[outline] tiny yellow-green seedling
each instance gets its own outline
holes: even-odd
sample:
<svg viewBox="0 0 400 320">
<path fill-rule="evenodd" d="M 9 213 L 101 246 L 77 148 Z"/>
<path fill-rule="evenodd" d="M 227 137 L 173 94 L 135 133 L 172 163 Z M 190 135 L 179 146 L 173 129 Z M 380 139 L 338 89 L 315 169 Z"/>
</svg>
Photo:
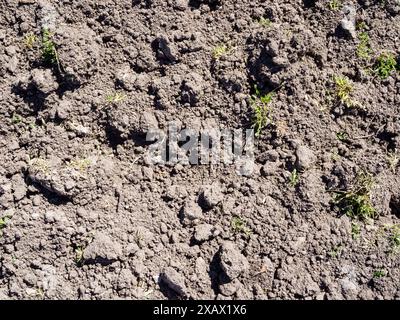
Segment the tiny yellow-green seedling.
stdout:
<svg viewBox="0 0 400 320">
<path fill-rule="evenodd" d="M 355 222 L 352 222 L 351 225 L 351 233 L 353 240 L 357 240 L 360 236 L 361 230 L 361 228 L 359 224 Z"/>
<path fill-rule="evenodd" d="M 212 54 L 213 58 L 216 60 L 220 59 L 221 57 L 227 54 L 229 50 L 228 49 L 227 45 L 223 44 L 221 45 L 219 45 L 214 48 Z"/>
<path fill-rule="evenodd" d="M 300 178 L 299 174 L 297 170 L 298 169 L 294 169 L 291 173 L 289 177 L 289 185 L 294 188 L 295 187 L 299 184 Z"/>
<path fill-rule="evenodd" d="M 334 246 L 328 254 L 331 258 L 335 258 L 340 257 L 340 254 L 341 256 L 343 250 L 343 246 L 340 244 L 335 246 Z"/>
<path fill-rule="evenodd" d="M 261 132 L 266 126 L 272 122 L 271 117 L 271 109 L 269 105 L 273 98 L 273 92 L 266 94 L 262 95 L 258 87 L 255 85 L 255 93 L 250 100 L 253 111 L 254 112 L 253 127 L 255 130 L 255 136 L 260 136 Z"/>
<path fill-rule="evenodd" d="M 350 96 L 354 89 L 352 85 L 350 80 L 347 78 L 342 76 L 338 76 L 334 78 L 334 79 L 336 87 L 336 95 L 337 97 L 340 101 L 341 102 L 345 104 L 349 104 L 351 100 Z"/>
<path fill-rule="evenodd" d="M 6 218 L 0 218 L 0 230 L 6 227 L 7 221 L 6 223 Z"/>
<path fill-rule="evenodd" d="M 42 56 L 44 60 L 45 61 L 51 64 L 55 64 L 59 65 L 58 55 L 57 52 L 55 44 L 52 39 L 53 35 L 49 30 L 45 28 L 45 29 L 42 30 Z"/>
<path fill-rule="evenodd" d="M 370 193 L 373 185 L 373 179 L 371 174 L 364 172 L 360 172 L 357 177 L 355 183 L 349 190 L 345 191 L 336 191 L 336 195 L 334 199 L 335 204 L 337 205 L 342 212 L 351 218 L 357 218 L 364 221 L 370 219 L 377 218 L 377 213 L 375 209 L 372 204 L 370 197 Z"/>
<path fill-rule="evenodd" d="M 367 29 L 367 25 L 365 21 L 360 21 L 356 23 L 356 30 L 361 31 L 363 31 Z"/>
<path fill-rule="evenodd" d="M 126 96 L 123 93 L 119 92 L 114 92 L 114 93 L 107 95 L 106 100 L 110 103 L 119 103 L 125 100 Z"/>
<path fill-rule="evenodd" d="M 389 239 L 392 249 L 393 252 L 396 253 L 400 252 L 400 224 L 396 224 L 398 225 L 394 225 L 390 228 L 390 232 Z"/>
<path fill-rule="evenodd" d="M 341 8 L 341 4 L 340 0 L 331 0 L 328 4 L 330 10 L 337 11 Z"/>
<path fill-rule="evenodd" d="M 83 264 L 84 260 L 84 248 L 82 246 L 78 246 L 75 250 L 75 263 L 79 266 L 81 266 Z"/>
<path fill-rule="evenodd" d="M 348 135 L 347 132 L 341 131 L 342 132 L 338 132 L 337 131 L 336 136 L 339 141 L 346 141 L 348 139 Z"/>
<path fill-rule="evenodd" d="M 389 166 L 390 170 L 394 173 L 396 173 L 397 166 L 399 165 L 400 159 L 397 153 L 393 152 L 390 152 L 387 157 L 387 159 Z"/>
<path fill-rule="evenodd" d="M 17 124 L 22 122 L 23 120 L 23 118 L 19 115 L 15 113 L 13 113 L 12 120 L 11 118 L 12 123 Z"/>
<path fill-rule="evenodd" d="M 12 216 L 7 215 L 5 216 L 0 218 L 0 235 L 2 234 L 1 231 L 2 229 L 6 228 L 8 221 L 11 217 Z"/>
<path fill-rule="evenodd" d="M 379 270 L 375 270 L 373 274 L 373 278 L 381 278 L 386 276 L 386 271 L 381 269 Z"/>
<path fill-rule="evenodd" d="M 370 46 L 370 40 L 369 36 L 367 32 L 363 31 L 358 35 L 359 43 L 357 47 L 357 56 L 362 59 L 369 59 L 372 52 L 372 50 Z"/>
<path fill-rule="evenodd" d="M 248 237 L 251 233 L 251 232 L 244 221 L 241 218 L 237 217 L 233 217 L 232 221 L 231 222 L 231 226 L 234 233 L 243 233 L 247 235 Z"/>
<path fill-rule="evenodd" d="M 272 22 L 271 20 L 267 18 L 261 17 L 258 21 L 259 24 L 264 27 L 268 27 L 271 26 Z"/>
<path fill-rule="evenodd" d="M 38 171 L 44 174 L 48 174 L 50 170 L 50 167 L 48 161 L 44 159 L 40 158 L 34 158 L 29 160 L 29 164 L 33 169 Z"/>
<path fill-rule="evenodd" d="M 37 41 L 37 36 L 32 33 L 28 33 L 30 34 L 25 35 L 24 39 L 24 43 L 25 45 L 28 49 L 32 49 L 35 44 Z"/>
<path fill-rule="evenodd" d="M 398 67 L 397 62 L 395 56 L 391 53 L 382 53 L 377 59 L 375 64 L 374 69 L 375 74 L 379 76 L 382 80 L 387 79 Z"/>
<path fill-rule="evenodd" d="M 91 164 L 91 160 L 87 158 L 82 159 L 78 158 L 74 160 L 72 160 L 69 164 L 69 166 L 73 168 L 82 172 L 86 171 Z"/>
</svg>

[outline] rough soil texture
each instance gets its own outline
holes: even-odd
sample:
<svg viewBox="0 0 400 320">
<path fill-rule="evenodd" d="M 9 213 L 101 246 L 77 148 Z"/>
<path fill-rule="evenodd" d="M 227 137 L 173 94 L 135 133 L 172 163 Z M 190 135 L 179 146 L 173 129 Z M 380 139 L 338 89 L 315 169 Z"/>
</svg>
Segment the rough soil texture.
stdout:
<svg viewBox="0 0 400 320">
<path fill-rule="evenodd" d="M 398 60 L 400 52 L 400 4 L 398 0 L 376 1 L 361 0 L 345 2 L 352 10 L 331 10 L 330 1 L 294 0 L 265 1 L 203 0 L 147 0 L 59 1 L 3 0 L 0 4 L 0 226 L 0 299 L 385 299 L 400 299 L 400 257 L 394 231 L 400 220 L 400 170 L 393 159 L 400 148 L 400 75 L 394 71 L 385 81 L 365 71 L 365 62 L 356 55 L 358 40 L 352 15 L 367 25 L 373 56 L 383 52 L 393 52 Z M 151 165 L 143 156 L 149 145 L 143 139 L 149 127 L 165 127 L 170 120 L 190 128 L 223 127 L 238 129 L 251 128 L 252 110 L 250 98 L 256 84 L 265 92 L 276 90 L 272 103 L 274 124 L 267 127 L 257 139 L 256 160 L 253 175 L 239 177 L 233 165 Z M 361 170 L 367 171 L 375 178 L 371 198 L 380 217 L 372 221 L 358 221 L 342 214 L 334 204 L 332 190 L 347 190 Z M 333 77 L 340 75 L 350 78 L 355 88 L 353 98 L 366 108 L 347 108 L 330 100 L 328 96 Z M 61 66 L 50 65 L 42 60 L 40 40 L 43 27 L 51 30 Z M 226 44 L 230 50 L 220 57 L 213 57 L 214 48 Z M 299 173 L 299 183 L 293 187 L 288 182 L 295 167 Z M 111 102 L 105 97 L 116 92 L 124 95 L 122 101 Z M 31 46 L 25 42 L 29 33 L 39 39 Z M 261 16 L 271 22 L 267 26 L 259 23 Z M 342 131 L 347 133 L 347 139 L 337 139 Z"/>
</svg>

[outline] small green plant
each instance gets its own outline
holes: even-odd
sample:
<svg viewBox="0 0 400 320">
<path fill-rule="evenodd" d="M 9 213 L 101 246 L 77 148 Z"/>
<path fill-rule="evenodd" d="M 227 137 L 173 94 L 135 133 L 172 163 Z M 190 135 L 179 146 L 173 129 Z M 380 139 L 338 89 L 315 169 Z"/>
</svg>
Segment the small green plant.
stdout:
<svg viewBox="0 0 400 320">
<path fill-rule="evenodd" d="M 271 20 L 267 18 L 261 17 L 258 21 L 259 24 L 264 27 L 268 27 L 271 26 L 272 22 Z"/>
<path fill-rule="evenodd" d="M 338 152 L 337 148 L 333 148 L 331 151 L 331 159 L 336 162 L 337 161 L 339 161 L 341 157 Z"/>
<path fill-rule="evenodd" d="M 212 56 L 215 60 L 219 60 L 222 57 L 228 55 L 231 51 L 232 50 L 228 45 L 224 44 L 220 44 L 215 47 L 214 48 L 212 52 Z"/>
<path fill-rule="evenodd" d="M 251 232 L 244 221 L 239 217 L 233 217 L 232 221 L 231 222 L 231 226 L 234 233 L 243 233 L 247 235 L 248 237 L 251 233 Z"/>
<path fill-rule="evenodd" d="M 341 131 L 342 132 L 338 132 L 337 131 L 336 136 L 339 141 L 346 141 L 348 139 L 348 135 L 347 132 Z"/>
<path fill-rule="evenodd" d="M 70 161 L 68 165 L 73 168 L 82 172 L 86 171 L 87 169 L 91 164 L 92 163 L 90 159 L 86 158 L 82 159 L 78 158 L 77 159 Z"/>
<path fill-rule="evenodd" d="M 396 225 L 394 225 L 390 228 L 389 232 L 390 231 L 389 239 L 392 249 L 392 251 L 396 253 L 400 251 L 400 224 Z"/>
<path fill-rule="evenodd" d="M 86 260 L 85 255 L 85 250 L 89 244 L 93 241 L 94 237 L 93 233 L 89 233 L 82 242 L 74 244 L 74 255 L 75 253 L 74 259 L 73 259 L 77 266 L 80 267 L 84 264 Z"/>
<path fill-rule="evenodd" d="M 36 295 L 38 298 L 43 300 L 45 297 L 44 291 L 40 288 L 38 288 L 36 294 Z"/>
<path fill-rule="evenodd" d="M 342 103 L 348 106 L 352 106 L 354 104 L 353 103 L 350 96 L 354 90 L 353 86 L 350 80 L 346 77 L 341 76 L 337 76 L 334 78 L 335 84 L 335 94 L 338 100 Z"/>
<path fill-rule="evenodd" d="M 83 264 L 84 260 L 84 248 L 82 246 L 78 246 L 75 250 L 75 263 L 79 266 L 81 266 Z"/>
<path fill-rule="evenodd" d="M 370 40 L 369 36 L 367 32 L 363 31 L 358 36 L 359 42 L 356 52 L 358 57 L 362 59 L 369 59 L 372 52 L 372 50 L 370 46 Z"/>
<path fill-rule="evenodd" d="M 48 174 L 50 170 L 49 162 L 47 160 L 40 158 L 34 158 L 29 160 L 29 165 L 36 170 L 45 174 Z"/>
<path fill-rule="evenodd" d="M 6 218 L 0 218 L 0 230 L 4 228 L 5 228 L 7 223 L 6 222 Z"/>
<path fill-rule="evenodd" d="M 269 105 L 273 98 L 273 92 L 266 94 L 262 95 L 258 87 L 255 84 L 255 93 L 250 100 L 252 108 L 254 112 L 253 128 L 255 129 L 255 135 L 256 137 L 260 136 L 261 132 L 268 124 L 272 122 L 270 117 L 271 111 Z"/>
<path fill-rule="evenodd" d="M 328 254 L 331 258 L 341 257 L 340 256 L 343 250 L 343 246 L 340 244 L 335 246 L 334 246 Z"/>
<path fill-rule="evenodd" d="M 377 59 L 375 63 L 374 69 L 373 69 L 376 75 L 378 76 L 383 80 L 388 78 L 398 67 L 397 62 L 395 56 L 391 53 L 386 52 L 388 53 L 382 53 Z"/>
<path fill-rule="evenodd" d="M 6 228 L 8 221 L 8 220 L 12 217 L 7 215 L 1 218 L 0 219 L 0 236 L 1 234 L 1 230 L 5 228 Z"/>
<path fill-rule="evenodd" d="M 394 173 L 396 173 L 396 169 L 399 164 L 400 159 L 398 155 L 394 152 L 390 152 L 387 157 L 387 159 L 389 166 L 390 170 Z"/>
<path fill-rule="evenodd" d="M 297 186 L 300 180 L 299 174 L 297 170 L 298 169 L 294 169 L 291 173 L 289 177 L 289 185 L 294 188 L 295 187 Z"/>
<path fill-rule="evenodd" d="M 367 26 L 368 27 L 365 21 L 358 21 L 356 24 L 356 30 L 360 31 L 364 31 L 367 30 Z"/>
<path fill-rule="evenodd" d="M 52 64 L 57 64 L 59 67 L 59 62 L 58 55 L 55 44 L 52 39 L 53 35 L 49 30 L 45 28 L 45 29 L 42 30 L 42 56 L 45 62 Z"/>
<path fill-rule="evenodd" d="M 361 230 L 361 228 L 359 224 L 355 222 L 352 222 L 351 225 L 351 232 L 352 238 L 353 240 L 357 240 L 360 236 Z"/>
<path fill-rule="evenodd" d="M 333 0 L 328 3 L 328 5 L 330 10 L 337 11 L 341 8 L 341 1 L 339 0 Z"/>
<path fill-rule="evenodd" d="M 35 44 L 37 41 L 37 36 L 31 33 L 30 33 L 26 35 L 25 35 L 24 39 L 24 43 L 25 45 L 28 49 L 32 49 Z"/>
<path fill-rule="evenodd" d="M 23 118 L 19 115 L 15 113 L 13 113 L 12 120 L 11 118 L 12 123 L 17 124 L 21 123 L 23 120 Z"/>
<path fill-rule="evenodd" d="M 23 128 L 28 129 L 26 128 L 34 129 L 36 126 L 34 122 L 29 121 L 25 118 L 15 113 L 13 113 L 11 120 L 12 123 L 17 125 L 21 125 Z"/>
<path fill-rule="evenodd" d="M 371 202 L 370 197 L 370 192 L 373 185 L 373 178 L 369 173 L 363 172 L 357 175 L 355 184 L 347 191 L 336 191 L 336 195 L 334 199 L 335 204 L 339 207 L 342 212 L 351 218 L 357 218 L 361 220 L 366 220 L 377 217 L 376 211 Z"/>
<path fill-rule="evenodd" d="M 375 270 L 373 273 L 373 278 L 381 278 L 386 276 L 386 271 L 381 269 L 379 270 Z"/>
<path fill-rule="evenodd" d="M 107 102 L 112 103 L 118 103 L 124 101 L 126 97 L 123 93 L 119 92 L 114 92 L 114 93 L 107 95 L 106 98 Z"/>
</svg>

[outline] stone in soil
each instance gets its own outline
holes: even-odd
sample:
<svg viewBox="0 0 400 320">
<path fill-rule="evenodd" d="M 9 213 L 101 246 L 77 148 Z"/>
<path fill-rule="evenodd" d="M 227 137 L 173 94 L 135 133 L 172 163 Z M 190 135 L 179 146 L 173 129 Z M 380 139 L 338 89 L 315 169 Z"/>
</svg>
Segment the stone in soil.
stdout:
<svg viewBox="0 0 400 320">
<path fill-rule="evenodd" d="M 316 159 L 316 158 L 313 151 L 307 147 L 305 146 L 299 146 L 296 151 L 296 168 L 301 171 L 303 171 L 311 168 L 314 163 L 315 163 Z"/>
<path fill-rule="evenodd" d="M 89 263 L 99 263 L 102 265 L 106 265 L 114 262 L 122 256 L 122 249 L 120 245 L 116 242 L 111 239 L 108 235 L 102 233 L 98 233 L 95 237 L 93 241 L 84 249 L 84 259 Z"/>
<path fill-rule="evenodd" d="M 184 205 L 182 209 L 182 221 L 184 225 L 196 225 L 203 217 L 203 213 L 201 207 L 194 201 L 190 201 L 189 199 Z"/>
<path fill-rule="evenodd" d="M 32 83 L 37 89 L 45 94 L 49 94 L 49 93 L 54 91 L 58 88 L 58 84 L 54 75 L 53 75 L 51 70 L 47 69 L 35 69 L 31 71 L 31 75 Z"/>
<path fill-rule="evenodd" d="M 233 242 L 227 241 L 221 245 L 219 253 L 220 261 L 220 266 L 222 270 L 229 280 L 233 280 L 235 279 L 244 273 L 249 269 L 249 263 L 247 259 L 240 251 Z"/>
<path fill-rule="evenodd" d="M 219 204 L 223 199 L 223 195 L 219 185 L 215 184 L 212 185 L 203 187 L 203 189 L 200 195 L 199 201 L 205 208 L 210 209 L 211 209 Z"/>
<path fill-rule="evenodd" d="M 221 232 L 220 228 L 217 227 L 209 224 L 202 224 L 195 227 L 194 239 L 198 242 L 203 242 L 209 240 L 218 236 Z"/>
<path fill-rule="evenodd" d="M 184 277 L 173 268 L 172 267 L 168 267 L 164 269 L 160 275 L 160 281 L 164 282 L 166 285 L 176 293 L 181 296 L 186 296 L 187 294 L 187 290 Z"/>
</svg>

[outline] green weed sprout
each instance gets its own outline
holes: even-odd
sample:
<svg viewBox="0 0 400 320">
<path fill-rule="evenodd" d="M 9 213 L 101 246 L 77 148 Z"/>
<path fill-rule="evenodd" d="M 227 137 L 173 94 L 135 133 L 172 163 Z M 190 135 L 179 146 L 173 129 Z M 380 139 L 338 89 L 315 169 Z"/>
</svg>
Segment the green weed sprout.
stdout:
<svg viewBox="0 0 400 320">
<path fill-rule="evenodd" d="M 215 47 L 212 52 L 212 56 L 215 60 L 219 60 L 221 57 L 226 55 L 229 54 L 229 53 L 231 49 L 225 44 L 222 44 Z"/>
<path fill-rule="evenodd" d="M 347 132 L 341 131 L 342 132 L 338 132 L 337 131 L 336 136 L 339 141 L 346 141 L 348 139 L 348 135 Z"/>
<path fill-rule="evenodd" d="M 6 228 L 8 221 L 8 220 L 12 217 L 7 215 L 1 218 L 0 219 L 0 236 L 1 234 L 1 230 L 5 228 Z"/>
<path fill-rule="evenodd" d="M 25 46 L 29 49 L 32 49 L 35 44 L 37 40 L 37 39 L 36 35 L 35 35 L 31 33 L 27 34 L 24 38 L 24 42 Z"/>
<path fill-rule="evenodd" d="M 75 250 L 75 263 L 79 266 L 83 265 L 84 259 L 84 248 L 82 246 L 78 246 Z"/>
<path fill-rule="evenodd" d="M 385 276 L 386 276 L 386 274 L 385 270 L 375 270 L 373 274 L 373 278 L 381 278 Z"/>
<path fill-rule="evenodd" d="M 336 11 L 340 9 L 341 8 L 341 4 L 340 0 L 334 0 L 330 1 L 328 5 L 330 9 L 331 10 Z"/>
<path fill-rule="evenodd" d="M 261 17 L 258 21 L 259 24 L 264 27 L 268 27 L 271 26 L 272 22 L 271 20 L 267 18 Z"/>
<path fill-rule="evenodd" d="M 370 197 L 370 192 L 373 185 L 373 181 L 372 176 L 368 173 L 363 172 L 359 174 L 354 185 L 350 190 L 346 191 L 336 191 L 336 195 L 334 199 L 335 204 L 339 207 L 342 212 L 351 218 L 357 218 L 361 220 L 365 220 L 372 219 L 377 217 L 377 213 L 375 209 L 372 204 Z"/>
<path fill-rule="evenodd" d="M 360 225 L 358 223 L 352 222 L 351 227 L 351 233 L 353 240 L 355 240 L 359 238 L 360 237 L 361 229 Z"/>
<path fill-rule="evenodd" d="M 53 34 L 47 29 L 46 28 L 42 30 L 42 56 L 45 61 L 51 64 L 59 64 L 58 56 L 57 52 L 56 47 L 52 39 Z"/>
<path fill-rule="evenodd" d="M 126 96 L 123 93 L 119 92 L 115 92 L 106 96 L 106 101 L 110 103 L 119 103 L 125 100 Z"/>
<path fill-rule="evenodd" d="M 6 220 L 6 218 L 0 218 L 0 230 L 5 228 L 7 223 Z"/>
<path fill-rule="evenodd" d="M 350 97 L 351 93 L 355 90 L 354 89 L 350 81 L 347 77 L 339 76 L 338 76 L 334 78 L 334 79 L 336 87 L 336 92 L 335 92 L 337 97 L 340 101 L 341 102 L 347 105 L 352 105 L 352 103 Z"/>
<path fill-rule="evenodd" d="M 255 84 L 255 94 L 251 98 L 251 103 L 254 113 L 253 127 L 255 130 L 255 134 L 257 137 L 260 136 L 261 132 L 271 121 L 271 116 L 270 118 L 271 110 L 269 105 L 273 98 L 273 92 L 267 93 L 269 94 L 262 95 L 258 87 Z"/>
<path fill-rule="evenodd" d="M 247 235 L 248 237 L 251 233 L 251 232 L 244 221 L 241 218 L 237 217 L 233 217 L 232 221 L 231 222 L 231 226 L 234 233 L 243 233 Z"/>
<path fill-rule="evenodd" d="M 298 173 L 296 169 L 294 169 L 291 173 L 289 179 L 289 185 L 294 188 L 295 187 L 298 185 L 300 178 Z"/>
<path fill-rule="evenodd" d="M 377 59 L 375 64 L 374 71 L 382 80 L 387 79 L 391 74 L 394 71 L 398 68 L 397 62 L 395 56 L 391 53 L 382 53 Z"/>
<path fill-rule="evenodd" d="M 389 239 L 393 249 L 393 251 L 398 252 L 400 249 L 400 225 L 394 225 L 391 229 L 391 233 Z"/>
<path fill-rule="evenodd" d="M 372 52 L 372 50 L 370 46 L 370 40 L 369 36 L 367 32 L 363 31 L 358 35 L 359 43 L 357 47 L 357 56 L 360 58 L 365 59 L 369 59 Z"/>
</svg>

